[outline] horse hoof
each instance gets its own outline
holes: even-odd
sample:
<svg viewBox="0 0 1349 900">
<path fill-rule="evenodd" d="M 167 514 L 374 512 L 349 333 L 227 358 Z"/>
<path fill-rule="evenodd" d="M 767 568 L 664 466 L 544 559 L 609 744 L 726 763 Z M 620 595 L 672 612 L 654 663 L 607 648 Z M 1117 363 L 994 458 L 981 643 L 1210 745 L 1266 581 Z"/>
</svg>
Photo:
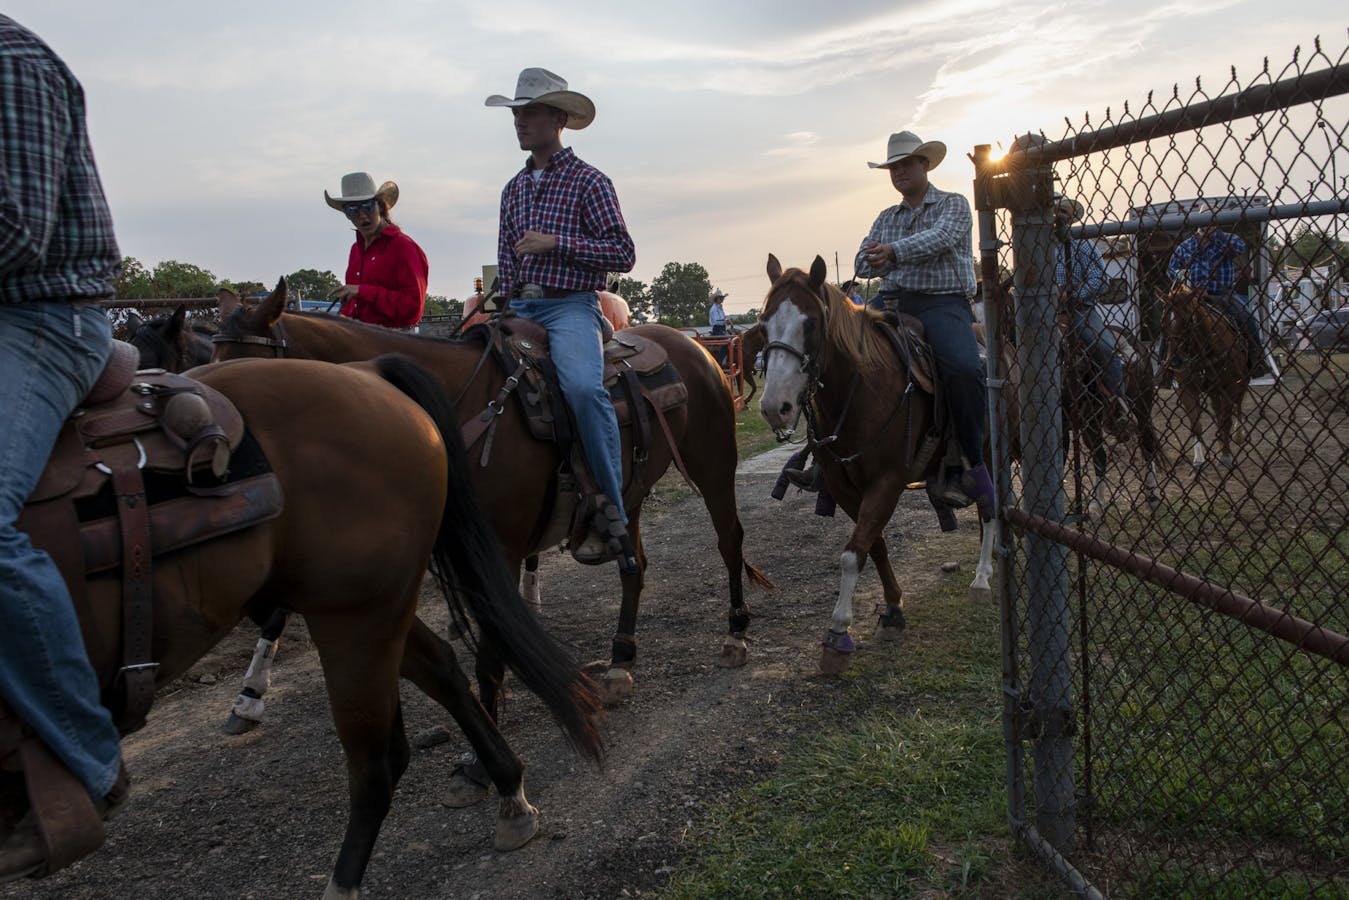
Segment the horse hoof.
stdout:
<svg viewBox="0 0 1349 900">
<path fill-rule="evenodd" d="M 222 727 L 223 732 L 229 735 L 235 736 L 245 734 L 256 728 L 261 722 L 242 718 L 233 713 L 231 713 L 227 721 Z"/>
<path fill-rule="evenodd" d="M 1235 465 L 1233 456 L 1222 455 L 1217 458 L 1217 464 L 1221 467 L 1227 469 L 1234 468 Z"/>
<path fill-rule="evenodd" d="M 841 652 L 827 648 L 823 648 L 821 653 L 820 672 L 825 675 L 837 675 L 850 670 L 853 654 Z"/>
<path fill-rule="evenodd" d="M 971 603 L 980 604 L 991 604 L 993 599 L 990 586 L 971 586 L 969 590 L 969 598 Z"/>
<path fill-rule="evenodd" d="M 1085 521 L 1095 521 L 1099 522 L 1103 517 L 1103 507 L 1094 501 L 1088 504 L 1085 514 Z"/>
<path fill-rule="evenodd" d="M 631 696 L 634 690 L 634 680 L 629 670 L 614 667 L 609 669 L 597 679 L 598 694 L 604 707 L 613 707 Z"/>
<path fill-rule="evenodd" d="M 499 814 L 494 831 L 493 844 L 494 849 L 501 852 L 510 852 L 524 846 L 537 834 L 539 827 L 539 814 L 537 809 L 527 804 L 524 812 L 508 815 L 503 801 L 503 811 Z"/>
<path fill-rule="evenodd" d="M 882 642 L 892 643 L 896 643 L 900 641 L 905 630 L 901 627 L 885 626 L 880 626 L 876 631 L 874 635 L 875 639 Z"/>
<path fill-rule="evenodd" d="M 344 889 L 336 886 L 330 878 L 325 889 L 322 900 L 358 900 L 359 896 L 359 888 Z"/>
<path fill-rule="evenodd" d="M 744 666 L 747 660 L 747 642 L 742 638 L 732 638 L 728 637 L 723 644 L 720 655 L 717 660 L 716 665 L 722 668 L 736 668 Z"/>
</svg>

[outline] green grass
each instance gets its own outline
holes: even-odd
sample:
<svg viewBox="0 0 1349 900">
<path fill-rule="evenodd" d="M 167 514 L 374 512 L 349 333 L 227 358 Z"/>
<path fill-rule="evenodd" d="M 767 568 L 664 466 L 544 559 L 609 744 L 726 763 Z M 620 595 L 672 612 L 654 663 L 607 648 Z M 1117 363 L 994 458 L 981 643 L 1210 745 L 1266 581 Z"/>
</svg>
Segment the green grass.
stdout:
<svg viewBox="0 0 1349 900">
<path fill-rule="evenodd" d="M 759 411 L 756 403 L 752 402 L 749 407 L 737 414 L 736 425 L 736 436 L 740 459 L 747 459 L 780 446 L 771 429 Z"/>
<path fill-rule="evenodd" d="M 731 800 L 708 809 L 687 840 L 691 862 L 674 875 L 663 896 L 685 900 L 732 897 L 900 897 L 952 893 L 1007 895 L 1007 883 L 1038 885 L 1047 894 L 1042 878 L 1025 864 L 1010 860 L 999 686 L 1001 674 L 995 609 L 969 605 L 963 580 L 955 576 L 924 593 L 922 624 L 911 624 L 901 645 L 870 643 L 858 654 L 855 668 L 838 680 L 836 703 L 800 713 L 799 736 L 778 769 Z"/>
</svg>

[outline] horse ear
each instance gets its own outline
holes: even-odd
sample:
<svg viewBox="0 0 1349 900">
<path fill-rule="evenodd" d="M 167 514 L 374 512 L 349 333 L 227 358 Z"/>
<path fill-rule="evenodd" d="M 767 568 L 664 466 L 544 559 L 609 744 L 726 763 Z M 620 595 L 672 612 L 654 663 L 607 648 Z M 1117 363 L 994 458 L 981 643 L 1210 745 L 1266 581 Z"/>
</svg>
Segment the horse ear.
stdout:
<svg viewBox="0 0 1349 900">
<path fill-rule="evenodd" d="M 781 276 L 783 270 L 781 264 L 774 254 L 770 253 L 768 257 L 767 266 L 767 274 L 771 282 L 776 282 Z"/>
<path fill-rule="evenodd" d="M 810 271 L 810 280 L 812 287 L 817 288 L 823 285 L 827 277 L 827 264 L 821 256 L 817 255 L 812 263 Z"/>
<path fill-rule="evenodd" d="M 185 344 L 186 336 L 186 330 L 184 326 L 186 318 L 186 306 L 183 304 L 179 304 L 171 315 L 167 323 L 167 337 L 172 340 L 175 339 L 181 344 Z"/>
<path fill-rule="evenodd" d="M 218 291 L 217 295 L 219 314 L 222 321 L 227 318 L 240 306 L 240 298 L 235 292 L 227 288 L 223 288 Z"/>
<path fill-rule="evenodd" d="M 271 293 L 262 303 L 259 308 L 260 315 L 272 326 L 280 317 L 286 306 L 288 287 L 284 276 L 278 280 L 277 285 Z"/>
<path fill-rule="evenodd" d="M 140 329 L 144 325 L 143 320 L 137 312 L 132 311 L 128 313 L 126 324 L 126 331 L 128 338 L 134 336 Z"/>
</svg>

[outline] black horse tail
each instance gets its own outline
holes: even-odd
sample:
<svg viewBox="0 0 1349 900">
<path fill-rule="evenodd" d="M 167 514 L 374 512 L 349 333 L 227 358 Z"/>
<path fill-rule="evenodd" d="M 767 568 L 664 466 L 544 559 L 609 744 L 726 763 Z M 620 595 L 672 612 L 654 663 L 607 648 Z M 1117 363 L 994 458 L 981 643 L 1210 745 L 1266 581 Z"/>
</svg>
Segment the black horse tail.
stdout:
<svg viewBox="0 0 1349 900">
<path fill-rule="evenodd" d="M 419 404 L 436 423 L 447 451 L 448 487 L 445 507 L 432 558 L 432 571 L 449 601 L 452 616 L 464 614 L 458 604 L 465 604 L 485 634 L 499 645 L 509 666 L 529 689 L 539 696 L 578 751 L 598 761 L 604 752 L 596 724 L 603 710 L 594 686 L 569 654 L 543 627 L 517 590 L 497 540 L 477 500 L 469 475 L 471 471 L 454 407 L 437 380 L 410 358 L 390 353 L 373 361 L 381 376 Z"/>
</svg>

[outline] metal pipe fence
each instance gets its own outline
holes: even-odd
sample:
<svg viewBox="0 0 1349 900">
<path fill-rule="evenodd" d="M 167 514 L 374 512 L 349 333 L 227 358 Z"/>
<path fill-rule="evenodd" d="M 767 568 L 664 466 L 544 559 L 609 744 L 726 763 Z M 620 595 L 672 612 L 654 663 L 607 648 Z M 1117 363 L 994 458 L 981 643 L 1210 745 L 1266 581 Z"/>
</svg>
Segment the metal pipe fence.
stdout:
<svg viewBox="0 0 1349 900">
<path fill-rule="evenodd" d="M 1349 896 L 1349 419 L 1349 174 L 1349 45 L 1332 58 L 1319 42 L 1275 73 L 1268 65 L 1244 84 L 1233 74 L 1216 92 L 1195 89 L 1068 127 L 1062 137 L 1021 140 L 1001 159 L 989 144 L 973 149 L 981 271 L 985 286 L 1011 281 L 1010 291 L 984 290 L 992 445 L 1002 505 L 998 534 L 1010 828 L 1028 849 L 1080 896 Z M 1002 341 L 1015 343 L 1015 369 L 1004 371 Z M 1114 416 L 1114 396 L 1123 389 L 1131 419 Z M 1230 441 L 1222 434 L 1228 404 L 1235 410 Z M 1111 344 L 1123 370 L 1118 382 L 1109 365 Z"/>
</svg>

